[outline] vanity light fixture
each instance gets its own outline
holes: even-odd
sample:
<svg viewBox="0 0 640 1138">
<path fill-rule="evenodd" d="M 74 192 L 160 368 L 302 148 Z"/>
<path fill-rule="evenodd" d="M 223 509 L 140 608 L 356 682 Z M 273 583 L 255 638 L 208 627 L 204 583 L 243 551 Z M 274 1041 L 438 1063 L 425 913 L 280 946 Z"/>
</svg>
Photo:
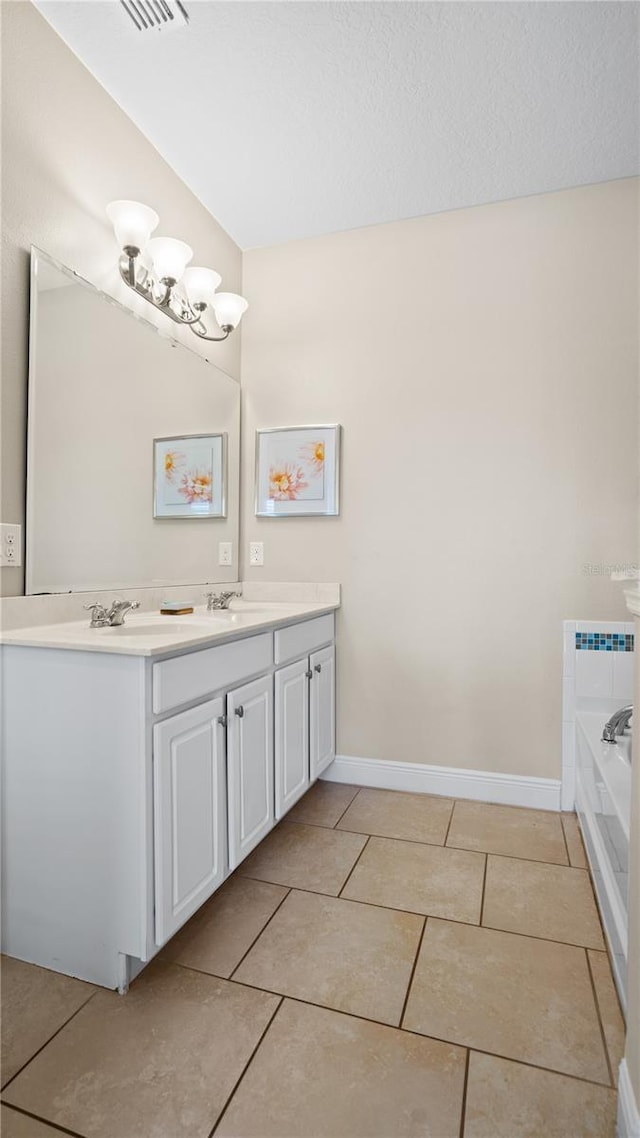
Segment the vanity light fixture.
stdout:
<svg viewBox="0 0 640 1138">
<path fill-rule="evenodd" d="M 106 212 L 112 223 L 121 252 L 119 267 L 121 278 L 127 286 L 177 323 L 187 326 L 201 339 L 215 342 L 225 340 L 238 325 L 249 303 L 236 293 L 215 292 L 221 281 L 219 273 L 205 267 L 188 267 L 193 255 L 191 247 L 176 238 L 151 237 L 159 222 L 159 217 L 152 209 L 138 202 L 120 200 L 109 203 Z M 209 335 L 204 320 L 205 311 L 209 308 L 213 311 L 222 335 Z"/>
</svg>

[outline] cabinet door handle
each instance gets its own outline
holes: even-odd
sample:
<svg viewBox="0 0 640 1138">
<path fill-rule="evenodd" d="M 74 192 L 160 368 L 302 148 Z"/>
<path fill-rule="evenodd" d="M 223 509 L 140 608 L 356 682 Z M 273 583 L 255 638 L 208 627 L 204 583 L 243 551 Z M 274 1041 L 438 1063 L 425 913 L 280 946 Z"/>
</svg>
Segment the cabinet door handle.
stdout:
<svg viewBox="0 0 640 1138">
<path fill-rule="evenodd" d="M 224 715 L 219 716 L 217 720 L 217 723 L 221 726 L 226 727 L 228 722 L 226 714 L 222 714 Z"/>
<path fill-rule="evenodd" d="M 309 679 L 312 679 L 313 675 L 313 673 L 311 670 L 307 670 L 305 673 L 305 677 Z"/>
<path fill-rule="evenodd" d="M 315 671 L 318 673 L 321 673 L 322 668 L 321 664 L 317 664 L 313 667 L 315 667 Z"/>
<path fill-rule="evenodd" d="M 244 716 L 244 709 L 242 705 L 241 705 L 235 709 L 235 715 L 239 717 L 239 718 L 243 718 Z"/>
</svg>

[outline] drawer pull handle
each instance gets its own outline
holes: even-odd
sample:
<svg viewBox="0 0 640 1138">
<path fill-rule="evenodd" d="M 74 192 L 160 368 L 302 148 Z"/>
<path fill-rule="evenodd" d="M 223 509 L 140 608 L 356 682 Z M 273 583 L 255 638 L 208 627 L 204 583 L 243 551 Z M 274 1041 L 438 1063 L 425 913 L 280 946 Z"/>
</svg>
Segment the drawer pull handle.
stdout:
<svg viewBox="0 0 640 1138">
<path fill-rule="evenodd" d="M 313 673 L 311 670 L 307 670 L 305 673 L 305 677 L 309 679 L 312 679 L 313 675 Z"/>
<path fill-rule="evenodd" d="M 224 715 L 219 716 L 217 720 L 218 724 L 221 726 L 226 727 L 228 722 L 226 714 L 222 714 Z"/>
<path fill-rule="evenodd" d="M 235 715 L 239 717 L 239 718 L 243 718 L 244 716 L 244 709 L 242 705 L 241 705 L 235 709 Z"/>
<path fill-rule="evenodd" d="M 315 671 L 318 673 L 321 673 L 322 668 L 321 664 L 317 664 L 313 667 L 315 667 Z"/>
</svg>

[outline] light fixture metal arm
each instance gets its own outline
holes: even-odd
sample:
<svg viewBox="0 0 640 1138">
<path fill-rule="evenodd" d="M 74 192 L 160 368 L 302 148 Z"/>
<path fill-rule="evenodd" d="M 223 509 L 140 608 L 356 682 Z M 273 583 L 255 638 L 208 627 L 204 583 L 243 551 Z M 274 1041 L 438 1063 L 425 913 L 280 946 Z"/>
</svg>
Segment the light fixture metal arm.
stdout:
<svg viewBox="0 0 640 1138">
<path fill-rule="evenodd" d="M 169 316 L 173 321 L 181 325 L 192 327 L 202 321 L 201 311 L 194 314 L 192 318 L 180 315 L 171 308 L 170 302 L 172 294 L 172 285 L 165 285 L 165 292 L 161 300 L 156 300 L 153 294 L 152 287 L 146 285 L 137 280 L 136 273 L 136 255 L 132 255 L 125 250 L 125 254 L 118 264 L 121 278 L 127 287 L 141 296 L 158 310 Z"/>
<path fill-rule="evenodd" d="M 225 341 L 233 330 L 232 325 L 226 325 L 222 326 L 223 336 L 213 336 L 209 335 L 204 332 L 198 331 L 197 327 L 192 325 L 192 330 L 196 336 L 203 340 L 215 342 Z"/>
</svg>

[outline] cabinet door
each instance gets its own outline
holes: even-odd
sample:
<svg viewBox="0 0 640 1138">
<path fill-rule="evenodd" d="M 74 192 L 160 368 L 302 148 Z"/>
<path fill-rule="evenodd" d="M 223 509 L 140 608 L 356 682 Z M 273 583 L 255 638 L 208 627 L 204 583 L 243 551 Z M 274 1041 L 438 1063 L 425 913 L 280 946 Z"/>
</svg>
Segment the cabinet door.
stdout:
<svg viewBox="0 0 640 1138">
<path fill-rule="evenodd" d="M 154 727 L 154 841 L 155 863 L 155 924 L 157 945 L 164 944 L 221 883 L 225 876 L 226 809 L 224 747 L 224 729 L 218 720 L 223 714 L 223 700 L 218 698 L 191 710 L 168 719 Z"/>
<path fill-rule="evenodd" d="M 312 654 L 310 658 L 310 665 L 312 676 L 310 683 L 310 768 L 311 780 L 315 781 L 319 775 L 335 759 L 335 648 L 330 646 Z"/>
<path fill-rule="evenodd" d="M 229 865 L 233 870 L 271 829 L 274 823 L 273 720 L 273 685 L 271 676 L 267 676 L 229 692 L 227 696 L 228 740 L 227 778 L 228 782 Z"/>
<path fill-rule="evenodd" d="M 275 672 L 275 819 L 280 819 L 302 795 L 310 784 L 309 765 L 309 674 L 308 661 L 305 659 Z"/>
</svg>

